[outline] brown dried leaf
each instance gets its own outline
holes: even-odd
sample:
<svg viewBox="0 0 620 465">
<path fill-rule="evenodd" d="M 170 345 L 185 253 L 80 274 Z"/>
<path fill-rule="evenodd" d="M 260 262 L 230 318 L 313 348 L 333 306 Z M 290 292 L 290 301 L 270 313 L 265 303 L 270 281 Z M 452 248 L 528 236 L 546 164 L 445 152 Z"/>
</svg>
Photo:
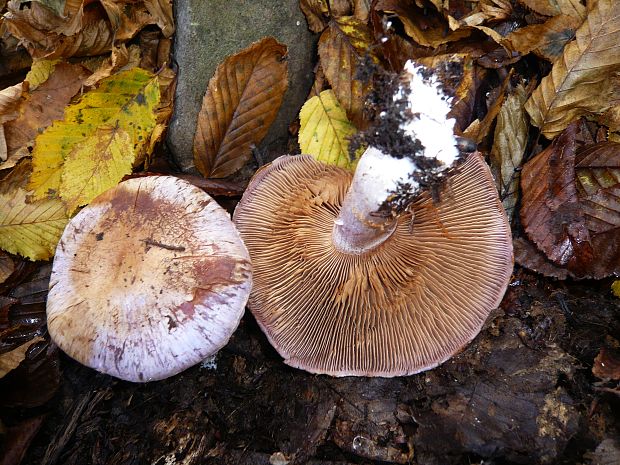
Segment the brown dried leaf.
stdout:
<svg viewBox="0 0 620 465">
<path fill-rule="evenodd" d="M 363 128 L 365 124 L 362 112 L 363 108 L 365 95 L 369 90 L 370 83 L 366 84 L 355 78 L 364 57 L 369 54 L 374 58 L 369 50 L 372 42 L 370 31 L 366 24 L 352 17 L 341 17 L 331 21 L 328 27 L 321 36 L 318 48 L 321 66 L 338 100 L 345 109 L 350 120 L 359 128 Z"/>
<path fill-rule="evenodd" d="M 503 44 L 508 47 L 511 51 L 525 55 L 531 52 L 542 58 L 552 61 L 556 59 L 562 54 L 565 44 L 574 38 L 575 30 L 581 25 L 581 20 L 572 16 L 564 15 L 559 15 L 551 18 L 542 24 L 537 24 L 523 27 L 512 32 L 504 39 Z"/>
<path fill-rule="evenodd" d="M 526 108 L 532 119 L 533 124 L 540 128 L 544 136 L 552 140 L 571 122 L 584 115 L 602 113 L 620 99 L 620 88 L 614 77 L 620 70 L 620 2 L 613 0 L 599 0 L 588 13 L 587 19 L 576 32 L 576 39 L 566 46 L 562 55 L 553 65 L 550 75 L 545 77 L 526 103 Z"/>
<path fill-rule="evenodd" d="M 528 119 L 523 105 L 527 98 L 526 90 L 520 83 L 506 99 L 499 112 L 496 125 L 493 146 L 490 156 L 491 166 L 502 202 L 509 218 L 513 216 L 518 198 L 519 176 L 524 153 L 526 148 L 528 136 Z"/>
<path fill-rule="evenodd" d="M 45 417 L 44 414 L 36 417 L 25 420 L 14 426 L 7 428 L 3 443 L 3 454 L 0 460 L 0 465 L 19 465 L 21 462 L 31 442 L 39 430 Z"/>
<path fill-rule="evenodd" d="M 470 35 L 472 29 L 464 28 L 460 28 L 455 31 L 450 31 L 447 23 L 440 13 L 420 7 L 411 1 L 395 0 L 378 0 L 374 6 L 375 10 L 381 11 L 385 13 L 395 15 L 400 19 L 403 24 L 406 34 L 419 44 L 426 47 L 436 48 L 444 44 L 462 39 Z"/>
<path fill-rule="evenodd" d="M 115 73 L 137 67 L 140 63 L 140 48 L 136 45 L 131 45 L 128 50 L 124 44 L 120 44 L 119 46 L 112 46 L 112 51 L 111 55 L 102 61 L 92 75 L 87 78 L 84 82 L 83 85 L 87 87 L 93 87 L 101 80 L 110 76 Z"/>
<path fill-rule="evenodd" d="M 607 379 L 620 380 L 620 353 L 616 350 L 605 347 L 603 347 L 595 358 L 592 370 L 592 374 L 598 378 L 603 379 Z"/>
<path fill-rule="evenodd" d="M 288 84 L 288 75 L 286 58 L 287 48 L 269 36 L 235 55 L 229 57 L 219 65 L 209 83 L 199 115 L 193 149 L 195 166 L 206 177 L 226 177 L 239 169 L 251 158 L 251 146 L 259 143 L 266 134 L 278 111 Z"/>
<path fill-rule="evenodd" d="M 34 90 L 24 95 L 20 102 L 19 115 L 16 119 L 5 124 L 5 133 L 7 141 L 7 146 L 9 157 L 21 149 L 32 146 L 33 141 L 40 131 L 48 126 L 55 120 L 63 119 L 65 107 L 80 90 L 88 74 L 86 70 L 78 64 L 58 63 L 49 78 Z M 21 152 L 28 154 L 27 150 Z"/>
<path fill-rule="evenodd" d="M 499 113 L 505 98 L 506 90 L 512 76 L 512 72 L 507 75 L 502 84 L 497 90 L 497 95 L 488 109 L 486 114 L 482 120 L 476 120 L 464 131 L 463 135 L 467 138 L 472 140 L 479 144 L 487 137 L 496 118 Z"/>
<path fill-rule="evenodd" d="M 350 16 L 352 13 L 352 3 L 348 0 L 329 0 L 329 4 L 332 17 L 336 18 L 346 16 Z"/>
<path fill-rule="evenodd" d="M 0 354 L 0 378 L 4 377 L 8 373 L 19 366 L 20 363 L 25 359 L 27 350 L 29 349 L 32 344 L 44 341 L 42 337 L 37 337 L 36 339 L 27 342 L 7 352 Z"/>
<path fill-rule="evenodd" d="M 164 37 L 168 38 L 172 36 L 175 30 L 172 4 L 172 0 L 144 0 L 144 3 L 151 16 L 155 19 L 156 23 L 163 33 Z"/>
<path fill-rule="evenodd" d="M 353 16 L 360 21 L 367 23 L 369 19 L 370 9 L 371 0 L 353 0 L 354 5 L 353 6 Z"/>
<path fill-rule="evenodd" d="M 18 84 L 14 85 L 0 91 L 0 125 L 8 121 L 15 119 L 19 115 L 18 109 L 23 90 L 23 82 Z"/>
<path fill-rule="evenodd" d="M 329 16 L 329 9 L 327 0 L 300 0 L 300 8 L 306 17 L 309 29 L 313 32 L 317 33 L 323 31 L 327 25 Z"/>
<path fill-rule="evenodd" d="M 581 20 L 585 19 L 586 13 L 586 9 L 581 0 L 518 0 L 519 2 L 537 13 L 547 16 L 554 16 L 562 14 L 580 18 Z"/>
</svg>

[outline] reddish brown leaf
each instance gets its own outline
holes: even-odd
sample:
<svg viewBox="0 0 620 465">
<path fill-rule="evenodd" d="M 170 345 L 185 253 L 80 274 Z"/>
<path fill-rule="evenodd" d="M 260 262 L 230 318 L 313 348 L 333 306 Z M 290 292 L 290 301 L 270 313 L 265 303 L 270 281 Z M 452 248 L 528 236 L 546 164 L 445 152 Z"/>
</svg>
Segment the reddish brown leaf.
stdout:
<svg viewBox="0 0 620 465">
<path fill-rule="evenodd" d="M 521 182 L 523 194 L 522 198 L 521 219 L 528 237 L 538 246 L 552 262 L 562 266 L 572 264 L 571 268 L 585 264 L 591 260 L 593 255 L 589 233 L 586 227 L 575 184 L 574 159 L 575 161 L 577 123 L 573 123 L 564 131 L 552 145 L 527 163 L 523 168 Z"/>
<path fill-rule="evenodd" d="M 518 237 L 513 239 L 513 246 L 515 263 L 545 276 L 561 279 L 565 279 L 573 276 L 567 269 L 560 267 L 549 261 L 543 253 L 530 241 L 523 237 Z"/>
<path fill-rule="evenodd" d="M 0 284 L 5 282 L 13 273 L 15 270 L 15 265 L 10 255 L 3 251 L 0 251 Z"/>
<path fill-rule="evenodd" d="M 574 276 L 580 278 L 590 277 L 601 278 L 620 271 L 620 243 L 618 239 L 620 230 L 620 143 L 604 142 L 588 146 L 576 153 L 577 122 L 570 125 L 552 145 L 524 166 L 522 177 L 523 203 L 521 210 L 521 219 L 528 236 L 548 258 L 556 264 L 565 268 Z"/>
<path fill-rule="evenodd" d="M 286 59 L 286 47 L 270 37 L 253 44 L 249 47 L 221 63 L 209 83 L 198 118 L 193 150 L 196 168 L 206 177 L 226 177 L 239 169 L 251 158 L 251 147 L 258 144 L 265 136 L 278 111 L 288 84 L 288 75 Z"/>
</svg>

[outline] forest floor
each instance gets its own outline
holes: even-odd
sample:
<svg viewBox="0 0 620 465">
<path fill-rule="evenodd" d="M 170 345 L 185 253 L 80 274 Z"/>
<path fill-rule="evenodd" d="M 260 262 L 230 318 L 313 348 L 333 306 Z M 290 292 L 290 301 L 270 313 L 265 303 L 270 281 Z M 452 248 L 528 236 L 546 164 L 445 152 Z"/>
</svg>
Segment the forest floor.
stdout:
<svg viewBox="0 0 620 465">
<path fill-rule="evenodd" d="M 34 412 L 43 424 L 22 463 L 46 465 L 103 464 L 113 465 L 230 464 L 312 464 L 409 463 L 447 465 L 452 464 L 614 463 L 619 451 L 612 439 L 620 437 L 620 396 L 592 374 L 593 361 L 603 347 L 614 347 L 620 334 L 620 305 L 609 292 L 609 282 L 557 282 L 517 268 L 501 307 L 492 314 L 482 332 L 465 351 L 434 370 L 403 378 L 334 378 L 312 375 L 286 366 L 271 347 L 248 311 L 228 345 L 209 363 L 204 363 L 168 380 L 145 384 L 122 382 L 79 365 L 64 355 L 60 357 L 61 385 L 55 397 Z M 24 411 L 14 408 L 11 417 L 17 422 Z"/>
</svg>

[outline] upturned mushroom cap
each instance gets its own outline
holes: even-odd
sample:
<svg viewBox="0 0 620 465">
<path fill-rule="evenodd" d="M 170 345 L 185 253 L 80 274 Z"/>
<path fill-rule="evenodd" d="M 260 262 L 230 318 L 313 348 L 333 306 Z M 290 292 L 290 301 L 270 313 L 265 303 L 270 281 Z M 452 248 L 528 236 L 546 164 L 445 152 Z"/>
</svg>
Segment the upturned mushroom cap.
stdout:
<svg viewBox="0 0 620 465">
<path fill-rule="evenodd" d="M 49 334 L 65 353 L 85 365 L 124 380 L 140 382 L 162 379 L 173 375 L 199 362 L 224 346 L 240 321 L 251 287 L 251 268 L 249 255 L 227 213 L 208 195 L 185 181 L 172 177 L 154 176 L 128 180 L 99 196 L 70 221 L 58 245 L 53 265 L 47 307 Z"/>
<path fill-rule="evenodd" d="M 289 365 L 312 372 L 340 376 L 395 376 L 412 374 L 437 366 L 459 351 L 477 335 L 491 310 L 498 306 L 506 289 L 513 267 L 512 245 L 510 229 L 487 165 L 478 154 L 473 154 L 453 173 L 437 203 L 424 193 L 413 204 L 414 217 L 409 213 L 400 217 L 395 231 L 386 241 L 370 251 L 358 254 L 340 252 L 332 243 L 332 229 L 352 177 L 348 171 L 319 163 L 309 156 L 282 157 L 257 173 L 235 211 L 234 220 L 249 251 L 254 265 L 254 285 L 248 305 L 272 344 Z"/>
</svg>

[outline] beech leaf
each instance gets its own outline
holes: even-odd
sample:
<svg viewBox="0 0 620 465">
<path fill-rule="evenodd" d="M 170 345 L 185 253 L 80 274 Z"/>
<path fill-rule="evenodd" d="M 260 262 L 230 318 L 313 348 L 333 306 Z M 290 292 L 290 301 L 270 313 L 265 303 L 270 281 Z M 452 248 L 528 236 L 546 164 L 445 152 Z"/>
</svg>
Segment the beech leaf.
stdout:
<svg viewBox="0 0 620 465">
<path fill-rule="evenodd" d="M 329 12 L 328 0 L 300 0 L 299 4 L 300 8 L 304 14 L 308 23 L 308 28 L 315 33 L 321 32 L 326 26 L 328 22 Z"/>
<path fill-rule="evenodd" d="M 31 163 L 22 161 L 2 182 L 0 186 L 0 248 L 14 254 L 19 254 L 32 260 L 46 260 L 53 256 L 56 246 L 65 227 L 69 220 L 63 203 L 58 199 L 36 201 L 31 203 L 26 202 L 29 193 L 26 188 Z"/>
<path fill-rule="evenodd" d="M 355 78 L 362 61 L 369 51 L 371 44 L 371 34 L 366 24 L 353 17 L 341 17 L 331 21 L 328 27 L 321 36 L 318 48 L 321 66 L 337 98 L 345 109 L 350 120 L 354 122 L 360 129 L 364 125 L 362 112 L 365 94 L 369 91 L 369 85 Z"/>
<path fill-rule="evenodd" d="M 600 0 L 595 2 L 586 19 L 576 32 L 576 39 L 566 46 L 561 57 L 556 60 L 549 75 L 545 77 L 526 103 L 526 109 L 530 115 L 533 124 L 540 128 L 545 137 L 553 139 L 573 121 L 584 115 L 604 113 L 620 96 L 620 87 L 613 76 L 620 71 L 620 2 L 613 0 Z"/>
<path fill-rule="evenodd" d="M 572 40 L 575 34 L 575 30 L 580 26 L 581 20 L 573 16 L 563 15 L 559 15 L 551 18 L 542 24 L 536 24 L 520 28 L 510 33 L 501 43 L 506 46 L 512 51 L 525 55 L 531 52 L 550 61 L 556 60 L 562 53 L 565 45 L 568 41 Z"/>
<path fill-rule="evenodd" d="M 348 120 L 346 113 L 336 98 L 332 90 L 326 90 L 306 101 L 300 112 L 300 129 L 298 138 L 302 153 L 311 155 L 319 161 L 324 163 L 336 165 L 345 168 L 354 169 L 357 160 L 353 161 L 350 160 L 348 148 L 349 142 L 348 138 L 357 132 L 355 128 Z"/>
<path fill-rule="evenodd" d="M 242 167 L 251 157 L 251 148 L 264 138 L 280 107 L 288 84 L 288 74 L 286 58 L 287 48 L 273 38 L 267 37 L 222 62 L 209 82 L 198 118 L 193 148 L 195 167 L 206 177 L 221 178 L 232 174 Z"/>
<path fill-rule="evenodd" d="M 33 199 L 61 197 L 72 208 L 86 203 L 100 193 L 116 185 L 124 175 L 131 172 L 131 164 L 127 164 L 127 158 L 135 159 L 145 148 L 155 124 L 155 109 L 160 99 L 158 79 L 150 73 L 138 68 L 116 74 L 101 81 L 99 87 L 85 94 L 79 102 L 65 108 L 64 121 L 57 121 L 36 138 L 33 154 L 33 171 L 29 186 L 34 192 Z M 76 159 L 81 159 L 84 167 L 78 168 Z M 95 151 L 90 152 L 91 161 L 87 162 L 88 148 Z M 124 147 L 127 152 L 119 153 L 118 146 Z M 123 134 L 127 134 L 130 141 L 128 145 Z M 69 158 L 68 167 L 64 161 Z"/>
<path fill-rule="evenodd" d="M 518 0 L 518 1 L 537 13 L 548 16 L 554 16 L 562 14 L 576 17 L 584 20 L 586 13 L 586 9 L 581 0 Z"/>
<path fill-rule="evenodd" d="M 523 201 L 521 211 L 521 219 L 527 235 L 552 262 L 568 270 L 572 276 L 580 278 L 601 278 L 620 271 L 620 242 L 618 238 L 620 230 L 620 143 L 604 142 L 587 146 L 577 152 L 576 143 L 577 123 L 573 123 L 557 138 L 549 148 L 539 154 L 525 165 L 522 172 Z"/>
<path fill-rule="evenodd" d="M 528 119 L 523 105 L 527 98 L 525 88 L 520 83 L 506 99 L 499 112 L 496 125 L 493 146 L 491 152 L 491 166 L 505 210 L 511 219 L 518 199 L 519 173 L 527 143 L 528 135 Z"/>
</svg>

